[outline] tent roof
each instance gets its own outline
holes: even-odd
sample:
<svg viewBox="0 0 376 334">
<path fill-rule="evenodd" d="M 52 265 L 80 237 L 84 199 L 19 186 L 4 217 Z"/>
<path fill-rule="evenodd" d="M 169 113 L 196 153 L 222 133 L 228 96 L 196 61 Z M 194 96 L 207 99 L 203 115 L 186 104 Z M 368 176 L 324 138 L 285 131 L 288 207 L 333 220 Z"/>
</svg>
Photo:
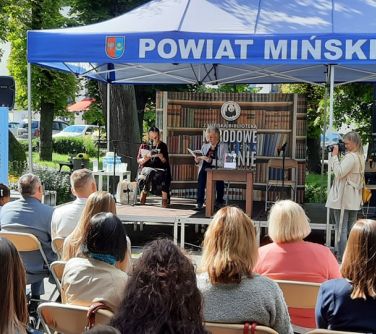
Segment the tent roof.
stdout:
<svg viewBox="0 0 376 334">
<path fill-rule="evenodd" d="M 283 2 L 275 0 L 154 0 L 118 17 L 101 23 L 71 28 L 34 31 L 28 31 L 28 61 L 34 63 L 113 83 L 190 83 L 203 82 L 215 84 L 229 82 L 248 83 L 305 82 L 326 82 L 326 64 L 336 64 L 336 82 L 357 81 L 373 81 L 376 74 L 376 2 L 372 0 L 287 0 Z"/>
</svg>

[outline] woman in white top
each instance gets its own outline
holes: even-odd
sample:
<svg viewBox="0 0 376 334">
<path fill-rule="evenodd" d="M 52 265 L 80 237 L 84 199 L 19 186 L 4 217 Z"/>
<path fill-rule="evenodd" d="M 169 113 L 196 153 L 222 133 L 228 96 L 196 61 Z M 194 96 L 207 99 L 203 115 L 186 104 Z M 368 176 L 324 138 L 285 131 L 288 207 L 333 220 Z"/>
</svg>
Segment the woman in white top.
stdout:
<svg viewBox="0 0 376 334">
<path fill-rule="evenodd" d="M 331 165 L 335 177 L 327 199 L 326 206 L 332 210 L 338 232 L 338 236 L 336 242 L 337 246 L 337 256 L 341 261 L 344 251 L 349 231 L 357 219 L 357 214 L 360 209 L 362 202 L 362 191 L 365 165 L 362 145 L 359 133 L 352 131 L 344 135 L 343 139 L 346 149 L 346 153 L 343 158 L 339 159 L 339 150 L 338 145 L 334 145 L 332 156 L 329 162 Z"/>
<path fill-rule="evenodd" d="M 64 303 L 88 306 L 97 301 L 102 301 L 114 311 L 116 311 L 121 301 L 128 277 L 126 273 L 116 267 L 116 262 L 122 262 L 127 255 L 127 240 L 125 232 L 120 219 L 113 214 L 108 213 L 99 213 L 91 218 L 81 249 L 82 257 L 75 257 L 69 260 L 65 267 L 62 279 L 62 299 Z"/>
</svg>

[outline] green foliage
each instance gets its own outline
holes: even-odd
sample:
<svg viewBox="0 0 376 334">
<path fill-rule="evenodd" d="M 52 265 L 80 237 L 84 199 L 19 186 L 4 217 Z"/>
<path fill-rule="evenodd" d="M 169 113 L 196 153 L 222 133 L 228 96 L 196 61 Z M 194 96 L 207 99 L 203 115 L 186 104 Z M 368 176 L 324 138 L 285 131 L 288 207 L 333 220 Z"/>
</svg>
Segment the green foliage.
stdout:
<svg viewBox="0 0 376 334">
<path fill-rule="evenodd" d="M 86 122 L 88 124 L 97 125 L 101 125 L 101 126 L 105 125 L 105 119 L 102 112 L 100 105 L 96 104 L 92 104 L 90 107 L 90 109 L 84 113 L 82 117 Z"/>
<path fill-rule="evenodd" d="M 24 148 L 17 140 L 11 132 L 9 130 L 9 158 L 8 156 L 9 164 L 9 174 L 16 175 L 21 175 L 25 169 L 26 163 L 26 156 Z"/>
<path fill-rule="evenodd" d="M 311 173 L 307 175 L 305 187 L 305 197 L 304 202 L 311 203 L 321 203 L 325 202 L 327 195 L 327 177 L 326 173 L 323 177 L 319 174 Z"/>
<path fill-rule="evenodd" d="M 29 147 L 27 139 L 17 139 L 19 143 L 22 147 L 24 151 L 24 152 L 28 152 Z M 35 138 L 33 139 L 32 140 L 32 151 L 34 152 L 39 150 L 40 140 L 39 138 Z"/>
<path fill-rule="evenodd" d="M 68 173 L 64 173 L 58 172 L 58 170 L 53 168 L 40 166 L 41 165 L 34 165 L 33 168 L 34 173 L 39 176 L 46 190 L 53 190 L 57 192 L 57 205 L 71 201 L 73 199 L 71 194 L 70 187 L 70 179 Z"/>
<path fill-rule="evenodd" d="M 53 151 L 60 154 L 73 154 L 75 155 L 79 153 L 86 153 L 90 156 L 96 156 L 97 152 L 96 146 L 93 141 L 90 137 L 59 137 L 53 139 Z"/>
<path fill-rule="evenodd" d="M 260 89 L 261 88 L 254 87 L 248 84 L 223 84 L 221 85 L 216 86 L 204 85 L 194 85 L 190 87 L 190 91 L 191 90 L 195 92 L 205 93 L 220 92 L 224 92 L 245 93 L 245 92 L 252 93 L 257 93 Z"/>
<path fill-rule="evenodd" d="M 145 107 L 143 121 L 143 133 L 147 133 L 148 129 L 153 126 L 155 126 L 156 118 L 156 108 L 155 103 L 152 99 L 148 99 L 148 101 Z"/>
</svg>

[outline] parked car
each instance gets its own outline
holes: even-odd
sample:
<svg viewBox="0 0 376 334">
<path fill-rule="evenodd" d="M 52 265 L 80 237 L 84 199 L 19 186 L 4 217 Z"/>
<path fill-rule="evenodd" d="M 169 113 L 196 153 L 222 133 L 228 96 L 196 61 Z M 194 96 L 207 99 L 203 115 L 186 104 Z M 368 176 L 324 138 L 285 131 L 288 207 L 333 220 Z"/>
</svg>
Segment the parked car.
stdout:
<svg viewBox="0 0 376 334">
<path fill-rule="evenodd" d="M 59 120 L 55 120 L 53 121 L 52 130 L 52 135 L 56 134 L 60 132 L 64 129 L 69 126 L 68 123 Z M 28 136 L 28 120 L 24 120 L 20 125 L 20 126 L 17 130 L 17 137 L 22 138 L 27 138 Z M 32 120 L 32 128 L 31 126 L 32 132 L 32 137 L 39 137 L 40 133 L 40 121 L 34 120 Z"/>
<path fill-rule="evenodd" d="M 89 135 L 92 135 L 94 131 L 99 127 L 95 125 L 71 125 L 67 127 L 62 131 L 54 135 L 53 134 L 53 138 L 64 137 L 77 137 Z"/>
<path fill-rule="evenodd" d="M 17 134 L 17 129 L 19 128 L 20 124 L 19 122 L 9 122 L 8 125 L 9 130 L 11 131 L 14 136 L 18 135 Z"/>
</svg>

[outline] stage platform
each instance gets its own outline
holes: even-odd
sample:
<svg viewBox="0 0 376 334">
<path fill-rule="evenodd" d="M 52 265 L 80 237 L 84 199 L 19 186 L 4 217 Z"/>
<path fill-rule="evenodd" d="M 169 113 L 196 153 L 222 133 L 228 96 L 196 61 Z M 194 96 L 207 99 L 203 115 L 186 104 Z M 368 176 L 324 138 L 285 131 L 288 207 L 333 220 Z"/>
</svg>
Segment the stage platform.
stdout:
<svg viewBox="0 0 376 334">
<path fill-rule="evenodd" d="M 205 210 L 195 211 L 195 200 L 191 199 L 175 198 L 171 198 L 171 203 L 169 208 L 161 208 L 161 197 L 149 196 L 145 206 L 137 205 L 117 205 L 117 213 L 119 217 L 123 222 L 132 241 L 132 246 L 138 246 L 142 247 L 145 243 L 159 237 L 166 237 L 173 238 L 174 242 L 184 248 L 200 249 L 204 233 L 212 218 L 205 218 Z M 270 242 L 267 236 L 267 215 L 264 210 L 264 203 L 254 201 L 252 219 L 256 226 L 258 234 L 258 240 L 261 245 Z M 324 244 L 326 227 L 325 221 L 318 221 L 316 217 L 315 219 L 311 219 L 310 225 L 313 230 L 308 240 Z M 229 205 L 236 205 L 244 209 L 246 202 L 230 202 Z"/>
</svg>

